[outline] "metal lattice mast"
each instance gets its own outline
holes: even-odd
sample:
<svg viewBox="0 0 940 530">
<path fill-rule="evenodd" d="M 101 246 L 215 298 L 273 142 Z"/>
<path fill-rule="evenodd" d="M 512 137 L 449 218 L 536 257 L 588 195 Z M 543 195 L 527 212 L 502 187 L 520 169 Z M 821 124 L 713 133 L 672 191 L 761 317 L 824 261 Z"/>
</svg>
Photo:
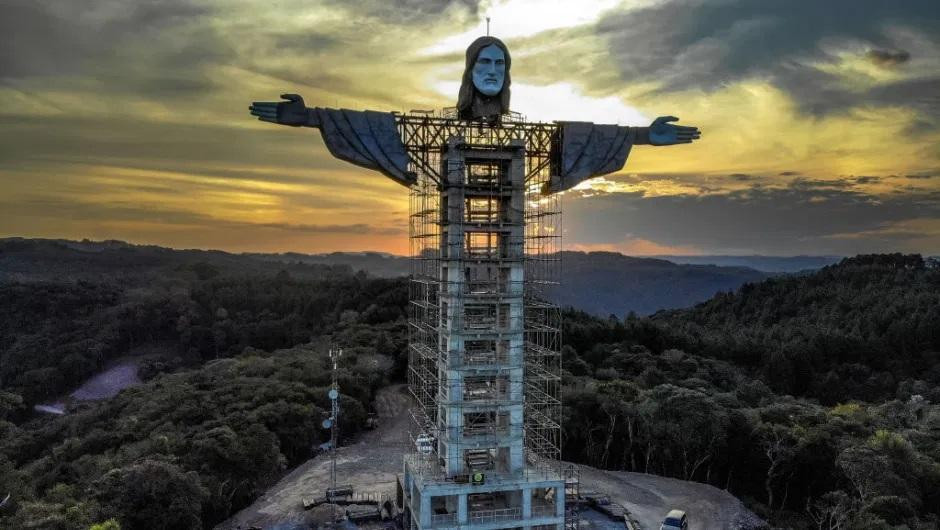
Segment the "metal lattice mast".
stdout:
<svg viewBox="0 0 940 530">
<path fill-rule="evenodd" d="M 336 491 L 337 485 L 336 454 L 338 442 L 338 423 L 340 411 L 339 404 L 338 362 L 343 352 L 341 348 L 330 348 L 329 353 L 329 357 L 331 361 L 331 387 L 328 394 L 331 404 L 331 415 L 328 421 L 329 426 L 331 430 L 330 453 L 331 461 L 331 470 L 330 474 L 331 480 L 327 498 L 331 505 L 332 521 L 336 522 L 336 508 L 333 502 L 333 496 Z"/>
</svg>

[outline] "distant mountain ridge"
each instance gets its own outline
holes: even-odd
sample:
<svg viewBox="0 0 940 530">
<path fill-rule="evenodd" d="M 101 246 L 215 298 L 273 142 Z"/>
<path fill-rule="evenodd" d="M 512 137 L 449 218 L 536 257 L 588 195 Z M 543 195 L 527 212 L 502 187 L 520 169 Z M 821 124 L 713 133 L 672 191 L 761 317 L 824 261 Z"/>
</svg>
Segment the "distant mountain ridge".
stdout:
<svg viewBox="0 0 940 530">
<path fill-rule="evenodd" d="M 166 276 L 194 274 L 202 278 L 225 274 L 244 274 L 275 275 L 283 271 L 299 279 L 319 278 L 336 273 L 353 273 L 351 266 L 283 261 L 276 263 L 243 255 L 214 250 L 184 249 L 179 250 L 151 245 L 138 245 L 112 240 L 98 242 L 89 240 L 77 241 L 54 239 L 1 238 L 0 243 L 0 282 L 9 281 L 31 282 L 38 281 L 102 281 L 107 279 L 132 283 L 145 283 L 154 276 Z"/>
<path fill-rule="evenodd" d="M 599 316 L 613 315 L 622 317 L 632 312 L 642 315 L 650 314 L 665 308 L 684 308 L 709 299 L 719 292 L 735 290 L 745 283 L 759 282 L 770 276 L 766 273 L 744 267 L 727 267 L 711 265 L 695 265 L 677 264 L 662 259 L 631 257 L 611 252 L 582 252 L 564 251 L 562 255 L 562 285 L 551 292 L 554 301 L 563 306 L 571 306 Z"/>
<path fill-rule="evenodd" d="M 236 254 L 212 250 L 177 250 L 151 245 L 136 245 L 114 240 L 100 242 L 38 239 L 8 238 L 0 240 L 0 280 L 36 281 L 45 279 L 92 280 L 108 277 L 140 280 L 141 274 L 158 275 L 189 273 L 201 275 L 252 273 L 273 275 L 283 272 L 297 278 L 319 277 L 326 273 L 362 271 L 384 279 L 406 276 L 410 273 L 410 258 L 379 252 L 337 252 L 325 254 L 279 253 L 275 254 L 251 253 Z M 563 306 L 570 306 L 605 317 L 611 314 L 622 317 L 631 312 L 644 315 L 663 309 L 688 307 L 709 299 L 718 292 L 734 290 L 746 283 L 760 281 L 768 277 L 767 273 L 745 267 L 696 264 L 677 264 L 663 259 L 627 256 L 611 252 L 585 252 L 563 251 L 562 256 L 562 284 L 549 292 L 554 301 Z"/>
<path fill-rule="evenodd" d="M 620 255 L 638 260 L 653 260 L 666 261 L 678 265 L 713 265 L 723 267 L 747 268 L 767 273 L 794 273 L 821 269 L 826 266 L 838 263 L 844 257 L 835 255 L 811 256 L 807 255 L 793 256 L 735 255 L 674 255 L 628 256 Z M 333 264 L 347 264 L 379 276 L 409 275 L 408 257 L 379 252 L 366 251 L 364 252 L 337 252 L 318 254 L 303 254 L 294 252 L 275 254 L 250 253 L 246 255 L 268 260 L 278 260 Z M 565 256 L 577 253 L 573 251 L 564 251 Z M 604 252 L 595 252 L 591 254 L 604 254 Z"/>
<path fill-rule="evenodd" d="M 551 290 L 552 300 L 563 306 L 571 306 L 599 316 L 617 315 L 621 317 L 631 312 L 646 315 L 661 309 L 687 307 L 709 299 L 717 292 L 738 289 L 743 283 L 760 281 L 768 277 L 766 273 L 743 266 L 722 266 L 698 264 L 678 264 L 663 259 L 644 257 L 632 257 L 612 252 L 592 252 L 562 251 L 561 256 L 561 285 Z M 253 257 L 265 260 L 350 266 L 381 277 L 405 276 L 410 272 L 410 258 L 377 252 L 335 253 L 307 255 L 296 253 L 274 254 L 249 254 Z"/>
<path fill-rule="evenodd" d="M 406 276 L 410 274 L 410 258 L 386 253 L 370 251 L 362 252 L 336 252 L 320 254 L 305 254 L 293 252 L 271 254 L 265 253 L 247 253 L 242 255 L 262 260 L 295 263 L 310 263 L 332 265 L 347 265 L 357 270 L 363 270 L 375 276 L 389 278 L 401 276 Z"/>
<path fill-rule="evenodd" d="M 652 257 L 667 260 L 677 264 L 710 265 L 741 267 L 746 267 L 764 272 L 775 273 L 793 273 L 819 269 L 823 267 L 837 263 L 842 260 L 843 256 L 809 256 L 805 255 L 795 256 L 732 255 L 657 255 Z"/>
</svg>

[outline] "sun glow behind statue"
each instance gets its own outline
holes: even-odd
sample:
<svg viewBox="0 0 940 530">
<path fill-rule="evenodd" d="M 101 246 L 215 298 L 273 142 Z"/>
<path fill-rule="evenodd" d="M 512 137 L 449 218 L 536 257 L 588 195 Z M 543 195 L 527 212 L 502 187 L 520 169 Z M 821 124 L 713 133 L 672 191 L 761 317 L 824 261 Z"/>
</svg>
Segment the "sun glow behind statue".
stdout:
<svg viewBox="0 0 940 530">
<path fill-rule="evenodd" d="M 650 123 L 650 118 L 634 108 L 626 104 L 619 97 L 609 96 L 600 98 L 585 95 L 575 85 L 566 82 L 542 86 L 527 84 L 514 79 L 512 86 L 513 95 L 512 102 L 512 111 L 521 113 L 529 121 L 586 121 L 612 123 L 620 125 L 644 125 Z M 459 89 L 461 83 L 447 80 L 434 83 L 433 88 L 442 95 L 450 97 Z"/>
<path fill-rule="evenodd" d="M 421 51 L 426 55 L 436 55 L 463 51 L 468 43 L 478 36 L 487 34 L 487 23 L 484 17 L 491 18 L 490 33 L 503 39 L 509 39 L 534 35 L 544 31 L 578 26 L 595 22 L 609 9 L 625 4 L 636 7 L 655 3 L 650 1 L 601 0 L 585 0 L 577 2 L 559 2 L 555 0 L 510 0 L 484 2 L 479 6 L 480 23 L 459 34 L 449 36 Z"/>
<path fill-rule="evenodd" d="M 547 31 L 594 24 L 609 10 L 616 7 L 623 9 L 639 8 L 656 2 L 649 0 L 590 0 L 574 3 L 567 3 L 548 0 L 504 0 L 481 3 L 478 12 L 480 16 L 479 23 L 466 31 L 447 37 L 420 51 L 420 55 L 433 56 L 463 51 L 467 44 L 479 35 L 490 34 L 505 40 L 532 36 Z M 649 117 L 616 96 L 597 97 L 586 94 L 572 82 L 562 82 L 545 85 L 527 84 L 524 78 L 516 78 L 513 83 L 512 110 L 520 113 L 530 121 L 550 121 L 557 120 L 590 121 L 623 125 L 640 125 L 649 123 Z M 455 81 L 454 71 L 448 67 L 433 74 L 431 86 L 442 95 L 450 97 L 459 89 L 460 83 Z"/>
</svg>

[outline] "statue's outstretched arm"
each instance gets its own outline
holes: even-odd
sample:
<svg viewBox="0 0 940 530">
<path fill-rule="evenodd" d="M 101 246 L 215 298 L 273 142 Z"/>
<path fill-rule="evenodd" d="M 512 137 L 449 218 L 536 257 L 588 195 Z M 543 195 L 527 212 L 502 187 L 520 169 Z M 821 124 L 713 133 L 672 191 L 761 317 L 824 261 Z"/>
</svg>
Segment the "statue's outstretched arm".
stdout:
<svg viewBox="0 0 940 530">
<path fill-rule="evenodd" d="M 684 126 L 674 125 L 668 122 L 677 122 L 679 118 L 672 116 L 662 116 L 655 119 L 648 128 L 638 128 L 636 144 L 645 143 L 658 146 L 690 143 L 699 138 L 701 134 L 698 128 L 693 126 Z M 639 141 L 644 132 L 649 142 L 643 142 Z M 639 131 L 639 129 L 645 129 L 645 131 Z"/>
<path fill-rule="evenodd" d="M 294 94 L 282 94 L 282 102 L 253 102 L 249 109 L 251 114 L 262 121 L 298 127 L 304 126 L 318 128 L 327 148 L 334 157 L 368 169 L 375 170 L 406 186 L 414 183 L 418 178 L 410 169 L 410 157 L 401 140 L 395 116 L 391 112 L 359 111 L 345 109 L 307 108 L 301 96 Z"/>
<path fill-rule="evenodd" d="M 650 145 L 649 131 L 650 127 L 640 127 L 632 126 L 628 128 L 631 130 L 631 136 L 633 145 Z"/>
<path fill-rule="evenodd" d="M 658 117 L 649 127 L 630 127 L 611 124 L 595 124 L 587 122 L 558 122 L 560 127 L 560 136 L 557 173 L 552 178 L 545 191 L 551 193 L 567 190 L 587 179 L 612 173 L 622 169 L 629 155 L 633 145 L 651 145 L 658 146 L 692 142 L 700 137 L 699 128 L 673 125 L 667 122 L 679 120 L 673 116 Z"/>
<path fill-rule="evenodd" d="M 279 102 L 253 102 L 249 108 L 251 115 L 257 116 L 259 120 L 285 125 L 296 126 L 319 127 L 319 115 L 315 110 L 306 107 L 302 97 L 296 94 L 282 94 L 281 98 L 287 100 Z"/>
</svg>

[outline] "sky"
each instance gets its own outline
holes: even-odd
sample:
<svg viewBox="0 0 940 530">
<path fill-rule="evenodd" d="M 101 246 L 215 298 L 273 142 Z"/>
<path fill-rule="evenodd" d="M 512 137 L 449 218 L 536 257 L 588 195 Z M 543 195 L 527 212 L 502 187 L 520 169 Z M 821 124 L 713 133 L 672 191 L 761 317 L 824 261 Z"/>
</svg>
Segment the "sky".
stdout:
<svg viewBox="0 0 940 530">
<path fill-rule="evenodd" d="M 120 240 L 173 247 L 269 252 L 381 251 L 407 254 L 408 189 L 382 176 L 331 158 L 315 129 L 282 127 L 254 120 L 246 109 L 251 101 L 276 101 L 281 93 L 301 93 L 308 105 L 379 110 L 437 109 L 454 105 L 467 44 L 486 31 L 484 16 L 512 53 L 512 109 L 535 121 L 576 120 L 644 127 L 657 116 L 674 115 L 703 131 L 695 144 L 665 147 L 636 146 L 622 171 L 585 182 L 563 195 L 565 249 L 610 250 L 635 255 L 680 254 L 850 255 L 877 252 L 940 254 L 940 3 L 935 0 L 600 0 L 572 2 L 533 0 L 163 0 L 0 0 L 0 236 Z"/>
</svg>

